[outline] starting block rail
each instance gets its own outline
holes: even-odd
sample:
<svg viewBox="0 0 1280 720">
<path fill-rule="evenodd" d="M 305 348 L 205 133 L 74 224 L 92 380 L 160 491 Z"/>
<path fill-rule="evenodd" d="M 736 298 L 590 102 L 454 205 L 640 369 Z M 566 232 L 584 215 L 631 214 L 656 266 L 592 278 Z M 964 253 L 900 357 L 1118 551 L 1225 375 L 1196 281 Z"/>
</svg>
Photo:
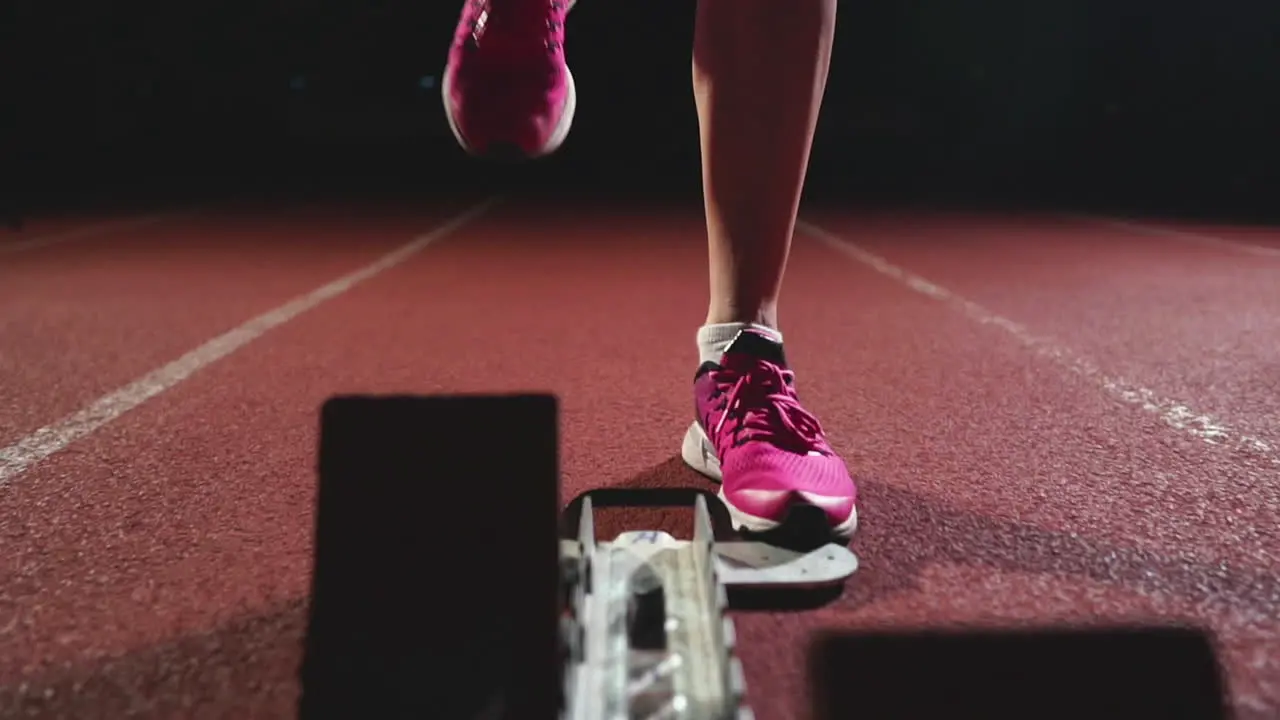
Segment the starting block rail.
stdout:
<svg viewBox="0 0 1280 720">
<path fill-rule="evenodd" d="M 665 532 L 648 530 L 622 532 L 613 541 L 599 542 L 595 535 L 593 492 L 579 497 L 577 539 L 563 539 L 560 545 L 568 603 L 563 628 L 566 652 L 563 720 L 679 718 L 690 720 L 752 720 L 753 714 L 744 701 L 745 677 L 736 652 L 736 631 L 729 615 L 728 588 L 822 587 L 842 582 L 858 568 L 857 558 L 847 548 L 831 543 L 807 552 L 776 547 L 760 542 L 717 540 L 706 494 L 695 494 L 693 539 L 682 541 Z"/>
</svg>

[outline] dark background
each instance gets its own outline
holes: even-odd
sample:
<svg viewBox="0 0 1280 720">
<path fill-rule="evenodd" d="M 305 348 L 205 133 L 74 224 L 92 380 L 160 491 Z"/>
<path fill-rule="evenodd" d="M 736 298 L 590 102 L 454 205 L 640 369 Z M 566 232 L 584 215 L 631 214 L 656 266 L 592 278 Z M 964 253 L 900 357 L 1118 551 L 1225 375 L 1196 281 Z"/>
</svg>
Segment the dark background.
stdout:
<svg viewBox="0 0 1280 720">
<path fill-rule="evenodd" d="M 459 0 L 113 0 L 109 2 L 20 1 L 0 10 L 0 47 L 4 47 L 4 181 L 28 208 L 232 196 L 245 193 L 458 190 L 496 185 L 638 193 L 698 191 L 696 122 L 689 83 L 692 1 L 584 0 L 570 17 L 568 51 L 581 94 L 577 123 L 568 143 L 555 158 L 519 167 L 496 167 L 465 158 L 447 131 L 437 87 L 422 88 L 423 76 L 439 76 L 457 16 Z M 914 201 L 992 205 L 1042 205 L 1112 211 L 1151 211 L 1262 217 L 1274 206 L 1280 105 L 1280 4 L 1274 0 L 1038 0 L 842 0 L 833 70 L 811 170 L 809 197 L 856 202 Z"/>
</svg>

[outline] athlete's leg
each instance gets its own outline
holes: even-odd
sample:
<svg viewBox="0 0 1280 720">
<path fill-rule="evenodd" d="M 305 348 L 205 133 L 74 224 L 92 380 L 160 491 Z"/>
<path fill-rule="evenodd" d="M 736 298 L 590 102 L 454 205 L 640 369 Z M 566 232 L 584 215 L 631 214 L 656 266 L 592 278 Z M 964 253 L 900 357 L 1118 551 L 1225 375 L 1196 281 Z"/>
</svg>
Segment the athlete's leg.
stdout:
<svg viewBox="0 0 1280 720">
<path fill-rule="evenodd" d="M 846 466 L 827 444 L 819 422 L 800 406 L 783 352 L 778 325 L 777 304 L 828 69 L 836 12 L 836 0 L 699 0 L 692 75 L 701 135 L 704 195 L 710 258 L 710 301 L 706 325 L 697 332 L 702 364 L 695 379 L 696 420 L 686 434 L 682 455 L 691 466 L 722 482 L 721 494 L 738 524 L 753 530 L 770 530 L 785 520 L 797 504 L 820 507 L 837 535 L 850 534 L 856 525 L 856 489 Z"/>
<path fill-rule="evenodd" d="M 826 81 L 836 15 L 836 0 L 699 0 L 693 67 L 693 84 L 700 124 L 706 216 L 709 241 L 711 298 L 707 319 L 708 323 L 751 322 L 777 327 L 777 302 L 794 226 L 813 136 Z"/>
</svg>

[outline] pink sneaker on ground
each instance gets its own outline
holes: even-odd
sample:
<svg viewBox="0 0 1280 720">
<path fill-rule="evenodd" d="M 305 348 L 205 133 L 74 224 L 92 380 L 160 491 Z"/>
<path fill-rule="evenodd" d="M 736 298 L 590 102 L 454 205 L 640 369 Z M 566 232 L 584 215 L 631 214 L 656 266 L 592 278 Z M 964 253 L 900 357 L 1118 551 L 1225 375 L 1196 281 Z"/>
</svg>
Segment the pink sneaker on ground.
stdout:
<svg viewBox="0 0 1280 720">
<path fill-rule="evenodd" d="M 722 483 L 719 493 L 737 528 L 761 533 L 779 527 L 796 504 L 815 506 L 823 511 L 834 535 L 847 539 L 856 528 L 856 487 L 846 465 L 828 445 L 818 420 L 800 405 L 794 387 L 794 373 L 787 369 L 781 344 L 760 333 L 744 329 L 728 347 L 719 364 L 708 362 L 699 368 L 694 385 L 697 419 L 689 428 L 683 442 L 682 457 L 692 468 Z"/>
<path fill-rule="evenodd" d="M 564 56 L 564 22 L 574 0 L 468 0 L 463 8 L 442 80 L 442 95 L 450 128 L 463 149 L 477 156 L 507 150 L 528 157 L 539 157 L 558 150 L 570 130 L 576 106 L 575 85 Z"/>
</svg>

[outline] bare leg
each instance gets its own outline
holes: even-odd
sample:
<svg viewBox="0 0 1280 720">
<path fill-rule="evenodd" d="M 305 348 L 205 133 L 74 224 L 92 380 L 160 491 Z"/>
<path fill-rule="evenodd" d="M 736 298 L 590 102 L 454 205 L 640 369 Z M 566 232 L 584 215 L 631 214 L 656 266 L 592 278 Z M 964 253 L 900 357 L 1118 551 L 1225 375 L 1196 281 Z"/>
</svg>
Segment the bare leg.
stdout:
<svg viewBox="0 0 1280 720">
<path fill-rule="evenodd" d="M 706 323 L 696 334 L 701 362 L 694 381 L 695 417 L 682 442 L 681 456 L 690 467 L 721 483 L 720 495 L 737 527 L 763 533 L 815 515 L 823 518 L 836 537 L 849 537 L 857 525 L 857 489 L 848 467 L 829 444 L 817 419 L 800 405 L 782 348 L 777 305 L 829 65 L 837 0 L 699 0 L 694 50 L 693 81 L 700 126 L 704 196 L 710 260 L 710 301 Z"/>
<path fill-rule="evenodd" d="M 813 136 L 826 82 L 835 24 L 837 0 L 698 0 L 692 80 L 700 126 L 704 193 L 710 260 L 710 303 L 706 323 L 754 323 L 776 328 L 778 296 L 792 239 Z"/>
</svg>

